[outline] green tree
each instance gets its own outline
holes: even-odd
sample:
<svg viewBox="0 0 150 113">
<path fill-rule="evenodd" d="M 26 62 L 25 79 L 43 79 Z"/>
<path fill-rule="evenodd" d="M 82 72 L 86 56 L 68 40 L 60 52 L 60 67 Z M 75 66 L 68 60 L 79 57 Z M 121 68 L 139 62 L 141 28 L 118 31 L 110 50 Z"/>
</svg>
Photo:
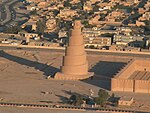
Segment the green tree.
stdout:
<svg viewBox="0 0 150 113">
<path fill-rule="evenodd" d="M 85 20 L 85 21 L 82 22 L 82 25 L 86 26 L 89 25 L 89 22 Z"/>
<path fill-rule="evenodd" d="M 106 19 L 105 18 L 107 14 L 100 14 L 100 19 L 98 20 L 102 21 Z"/>
<path fill-rule="evenodd" d="M 111 98 L 115 98 L 115 94 L 113 93 L 112 92 Z"/>
<path fill-rule="evenodd" d="M 66 0 L 64 3 L 64 7 L 71 7 L 70 0 Z"/>
<path fill-rule="evenodd" d="M 98 5 L 94 5 L 93 10 L 93 12 L 95 12 L 99 11 L 99 6 Z"/>
<path fill-rule="evenodd" d="M 148 47 L 146 48 L 150 49 L 150 43 L 148 43 Z"/>
<path fill-rule="evenodd" d="M 35 10 L 34 10 L 29 13 L 32 15 L 37 15 L 37 11 Z"/>
<path fill-rule="evenodd" d="M 140 47 L 144 49 L 145 47 L 146 49 L 146 43 L 143 39 L 143 41 L 141 41 Z"/>
<path fill-rule="evenodd" d="M 77 5 L 77 9 L 78 9 L 82 10 L 83 8 L 83 4 L 80 2 L 78 2 Z"/>
<path fill-rule="evenodd" d="M 96 103 L 97 104 L 103 106 L 107 100 L 109 96 L 108 92 L 104 91 L 106 90 L 100 89 L 98 93 L 98 97 L 94 98 L 94 99 Z"/>
<path fill-rule="evenodd" d="M 37 27 L 36 32 L 40 35 L 42 35 L 43 34 L 45 29 L 46 29 L 46 26 L 45 21 L 43 21 L 39 20 L 36 24 L 37 24 Z"/>
<path fill-rule="evenodd" d="M 83 5 L 87 0 L 80 0 L 80 1 Z"/>
<path fill-rule="evenodd" d="M 53 13 L 56 17 L 60 12 L 59 11 L 55 9 L 54 11 L 53 9 Z"/>
<path fill-rule="evenodd" d="M 113 37 L 115 35 L 110 33 L 104 33 L 106 34 L 101 34 L 102 37 Z"/>
<path fill-rule="evenodd" d="M 145 29 L 148 30 L 150 30 L 150 21 L 149 20 L 145 20 L 147 21 L 144 21 L 145 25 Z"/>
<path fill-rule="evenodd" d="M 83 97 L 80 95 L 71 95 L 70 99 L 70 103 L 74 105 L 79 106 L 82 104 L 83 104 Z"/>
<path fill-rule="evenodd" d="M 93 45 L 90 45 L 89 48 L 91 49 L 95 49 L 97 48 Z"/>
<path fill-rule="evenodd" d="M 10 26 L 12 27 L 7 27 L 5 30 L 6 33 L 9 33 L 16 34 L 22 30 L 20 27 L 16 26 Z"/>
</svg>

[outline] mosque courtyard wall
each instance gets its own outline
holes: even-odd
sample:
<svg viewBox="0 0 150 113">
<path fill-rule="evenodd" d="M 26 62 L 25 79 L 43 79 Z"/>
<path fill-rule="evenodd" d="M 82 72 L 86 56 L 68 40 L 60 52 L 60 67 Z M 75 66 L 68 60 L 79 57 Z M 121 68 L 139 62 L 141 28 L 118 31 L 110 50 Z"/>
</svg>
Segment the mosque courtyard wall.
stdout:
<svg viewBox="0 0 150 113">
<path fill-rule="evenodd" d="M 129 62 L 127 66 L 126 66 L 115 76 L 111 80 L 111 90 L 114 91 L 132 92 L 139 93 L 150 93 L 150 61 L 148 60 L 143 60 L 139 59 L 141 60 L 136 60 Z"/>
</svg>

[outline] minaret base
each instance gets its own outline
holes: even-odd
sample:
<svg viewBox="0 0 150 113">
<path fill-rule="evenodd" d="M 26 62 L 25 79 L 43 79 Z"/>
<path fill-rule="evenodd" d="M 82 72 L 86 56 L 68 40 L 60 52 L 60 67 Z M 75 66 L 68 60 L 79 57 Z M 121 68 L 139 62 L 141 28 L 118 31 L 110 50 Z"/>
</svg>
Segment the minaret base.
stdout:
<svg viewBox="0 0 150 113">
<path fill-rule="evenodd" d="M 54 79 L 61 80 L 81 80 L 89 78 L 95 75 L 94 74 L 93 72 L 89 72 L 85 75 L 67 75 L 60 72 L 57 72 L 54 77 Z"/>
</svg>

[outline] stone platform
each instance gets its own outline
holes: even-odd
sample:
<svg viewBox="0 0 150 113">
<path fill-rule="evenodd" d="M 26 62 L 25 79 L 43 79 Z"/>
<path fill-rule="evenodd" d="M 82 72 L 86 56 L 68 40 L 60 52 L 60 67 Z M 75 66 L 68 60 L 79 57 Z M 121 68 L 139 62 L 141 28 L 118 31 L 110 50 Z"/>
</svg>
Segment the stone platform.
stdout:
<svg viewBox="0 0 150 113">
<path fill-rule="evenodd" d="M 95 75 L 94 74 L 93 72 L 89 72 L 85 75 L 67 75 L 60 72 L 57 72 L 54 77 L 55 79 L 60 80 L 81 80 L 89 78 Z"/>
</svg>

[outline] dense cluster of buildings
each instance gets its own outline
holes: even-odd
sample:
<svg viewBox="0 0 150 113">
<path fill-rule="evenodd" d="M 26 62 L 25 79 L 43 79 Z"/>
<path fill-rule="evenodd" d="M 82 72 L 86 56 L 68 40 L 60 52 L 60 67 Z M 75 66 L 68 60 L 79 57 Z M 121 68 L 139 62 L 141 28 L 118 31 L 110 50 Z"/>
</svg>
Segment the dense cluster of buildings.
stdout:
<svg viewBox="0 0 150 113">
<path fill-rule="evenodd" d="M 149 15 L 150 1 L 148 0 L 143 2 L 142 0 L 107 0 L 109 1 L 101 0 L 71 0 L 25 0 L 23 6 L 26 10 L 30 11 L 30 16 L 28 20 L 21 25 L 21 27 L 25 32 L 24 33 L 30 35 L 34 35 L 31 40 L 38 43 L 42 40 L 47 39 L 52 43 L 55 42 L 59 46 L 65 46 L 68 42 L 68 37 L 70 37 L 70 33 L 74 20 L 81 20 L 82 24 L 82 31 L 84 38 L 85 47 L 94 49 L 106 49 L 121 50 L 125 50 L 132 51 L 133 49 L 138 50 L 142 48 L 149 48 L 149 25 L 150 21 Z M 29 38 L 25 35 L 24 36 L 25 38 Z M 33 40 L 32 39 L 33 37 L 37 40 Z M 44 45 L 42 44 L 34 44 L 37 45 Z M 28 42 L 30 45 L 29 39 Z M 40 31 L 42 30 L 42 34 Z M 39 37 L 39 31 L 40 35 Z"/>
</svg>

